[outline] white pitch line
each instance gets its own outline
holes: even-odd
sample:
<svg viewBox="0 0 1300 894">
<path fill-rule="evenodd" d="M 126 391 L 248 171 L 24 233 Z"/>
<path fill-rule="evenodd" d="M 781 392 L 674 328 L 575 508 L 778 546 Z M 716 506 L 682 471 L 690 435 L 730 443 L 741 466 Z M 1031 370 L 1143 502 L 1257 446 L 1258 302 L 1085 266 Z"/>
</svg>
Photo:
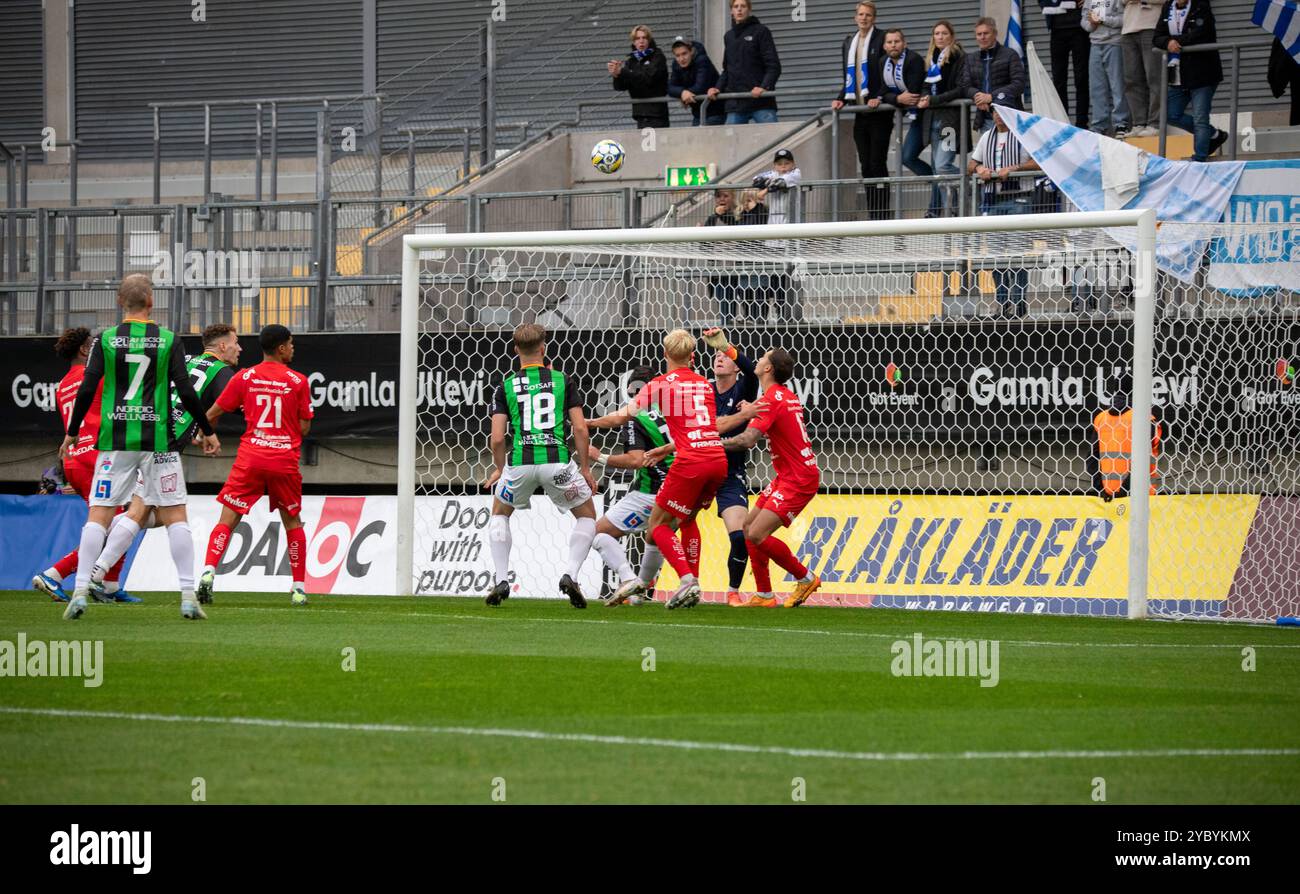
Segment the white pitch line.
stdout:
<svg viewBox="0 0 1300 894">
<path fill-rule="evenodd" d="M 1196 748 L 1089 750 L 922 752 L 866 752 L 688 740 L 503 728 L 284 720 L 267 718 L 196 716 L 85 710 L 28 708 L 0 706 L 0 714 L 163 723 L 207 724 L 318 731 L 368 732 L 503 738 L 735 753 L 760 754 L 866 762 L 893 762 L 1040 759 L 1082 759 L 1168 757 L 1300 757 L 1300 749 L 1290 748 Z"/>
<path fill-rule="evenodd" d="M 910 638 L 917 630 L 896 634 L 780 627 L 668 622 L 643 622 L 608 619 L 574 618 L 533 618 L 511 617 L 503 612 L 490 615 L 473 615 L 421 612 L 373 612 L 331 606 L 326 607 L 329 612 L 371 615 L 375 617 L 419 617 L 427 619 L 447 618 L 491 623 L 496 622 L 553 624 L 594 624 L 642 627 L 647 629 L 664 628 L 750 632 L 763 632 L 872 639 L 896 640 Z M 1300 649 L 1300 644 L 1276 643 L 1162 643 L 1140 642 L 1092 643 L 999 639 L 1000 644 L 1036 647 L 1166 649 L 1240 649 L 1247 645 L 1260 649 Z M 239 611 L 266 611 L 304 613 L 301 608 L 262 606 L 229 606 L 221 610 Z M 927 634 L 934 638 L 956 638 L 957 634 L 938 636 Z"/>
</svg>

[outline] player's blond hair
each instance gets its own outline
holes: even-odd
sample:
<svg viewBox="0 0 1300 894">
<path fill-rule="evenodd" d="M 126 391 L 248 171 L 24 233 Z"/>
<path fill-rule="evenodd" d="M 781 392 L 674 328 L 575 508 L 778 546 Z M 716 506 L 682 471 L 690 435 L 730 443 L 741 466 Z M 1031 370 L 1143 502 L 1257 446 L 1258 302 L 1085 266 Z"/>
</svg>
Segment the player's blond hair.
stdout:
<svg viewBox="0 0 1300 894">
<path fill-rule="evenodd" d="M 147 308 L 152 292 L 152 284 L 150 278 L 142 273 L 134 273 L 125 277 L 122 281 L 117 292 L 117 299 L 119 306 L 128 311 L 140 311 Z"/>
<path fill-rule="evenodd" d="M 514 330 L 513 337 L 514 346 L 520 354 L 531 355 L 540 350 L 546 339 L 546 331 L 541 325 L 534 323 L 521 325 Z"/>
<path fill-rule="evenodd" d="M 694 352 L 696 345 L 696 337 L 687 330 L 678 328 L 667 334 L 663 343 L 665 351 L 669 359 L 681 363 L 689 362 Z"/>
</svg>

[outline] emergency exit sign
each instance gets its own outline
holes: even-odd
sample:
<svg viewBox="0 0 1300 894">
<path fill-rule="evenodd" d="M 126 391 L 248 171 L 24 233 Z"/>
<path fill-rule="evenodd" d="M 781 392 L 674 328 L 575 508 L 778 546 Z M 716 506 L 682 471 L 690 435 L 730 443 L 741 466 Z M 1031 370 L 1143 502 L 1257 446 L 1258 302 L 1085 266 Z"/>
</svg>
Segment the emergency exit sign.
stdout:
<svg viewBox="0 0 1300 894">
<path fill-rule="evenodd" d="M 666 168 L 665 184 L 670 187 L 706 185 L 710 180 L 708 166 L 680 166 Z"/>
</svg>

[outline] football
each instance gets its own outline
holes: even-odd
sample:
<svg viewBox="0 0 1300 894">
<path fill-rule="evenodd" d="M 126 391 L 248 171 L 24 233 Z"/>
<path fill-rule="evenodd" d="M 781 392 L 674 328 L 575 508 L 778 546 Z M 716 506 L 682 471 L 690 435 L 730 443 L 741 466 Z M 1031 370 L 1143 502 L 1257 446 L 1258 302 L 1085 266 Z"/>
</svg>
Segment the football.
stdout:
<svg viewBox="0 0 1300 894">
<path fill-rule="evenodd" d="M 617 141 L 607 139 L 599 142 L 593 147 L 591 157 L 592 165 L 598 170 L 606 174 L 611 174 L 617 171 L 623 164 L 625 152 L 622 146 Z"/>
</svg>

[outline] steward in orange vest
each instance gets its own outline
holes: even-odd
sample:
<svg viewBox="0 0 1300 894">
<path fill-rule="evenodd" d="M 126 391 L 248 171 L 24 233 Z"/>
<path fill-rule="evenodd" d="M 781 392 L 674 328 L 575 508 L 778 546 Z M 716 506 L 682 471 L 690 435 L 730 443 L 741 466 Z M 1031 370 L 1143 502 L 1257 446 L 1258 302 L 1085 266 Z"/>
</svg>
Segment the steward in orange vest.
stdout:
<svg viewBox="0 0 1300 894">
<path fill-rule="evenodd" d="M 1107 502 L 1117 496 L 1128 496 L 1130 483 L 1133 412 L 1131 408 L 1120 409 L 1112 407 L 1098 412 L 1093 419 L 1092 424 L 1096 442 L 1096 472 L 1094 476 L 1094 487 Z M 1156 494 L 1157 462 L 1161 437 L 1161 426 L 1152 415 L 1151 420 L 1153 433 L 1150 465 L 1152 480 L 1150 494 Z"/>
</svg>

